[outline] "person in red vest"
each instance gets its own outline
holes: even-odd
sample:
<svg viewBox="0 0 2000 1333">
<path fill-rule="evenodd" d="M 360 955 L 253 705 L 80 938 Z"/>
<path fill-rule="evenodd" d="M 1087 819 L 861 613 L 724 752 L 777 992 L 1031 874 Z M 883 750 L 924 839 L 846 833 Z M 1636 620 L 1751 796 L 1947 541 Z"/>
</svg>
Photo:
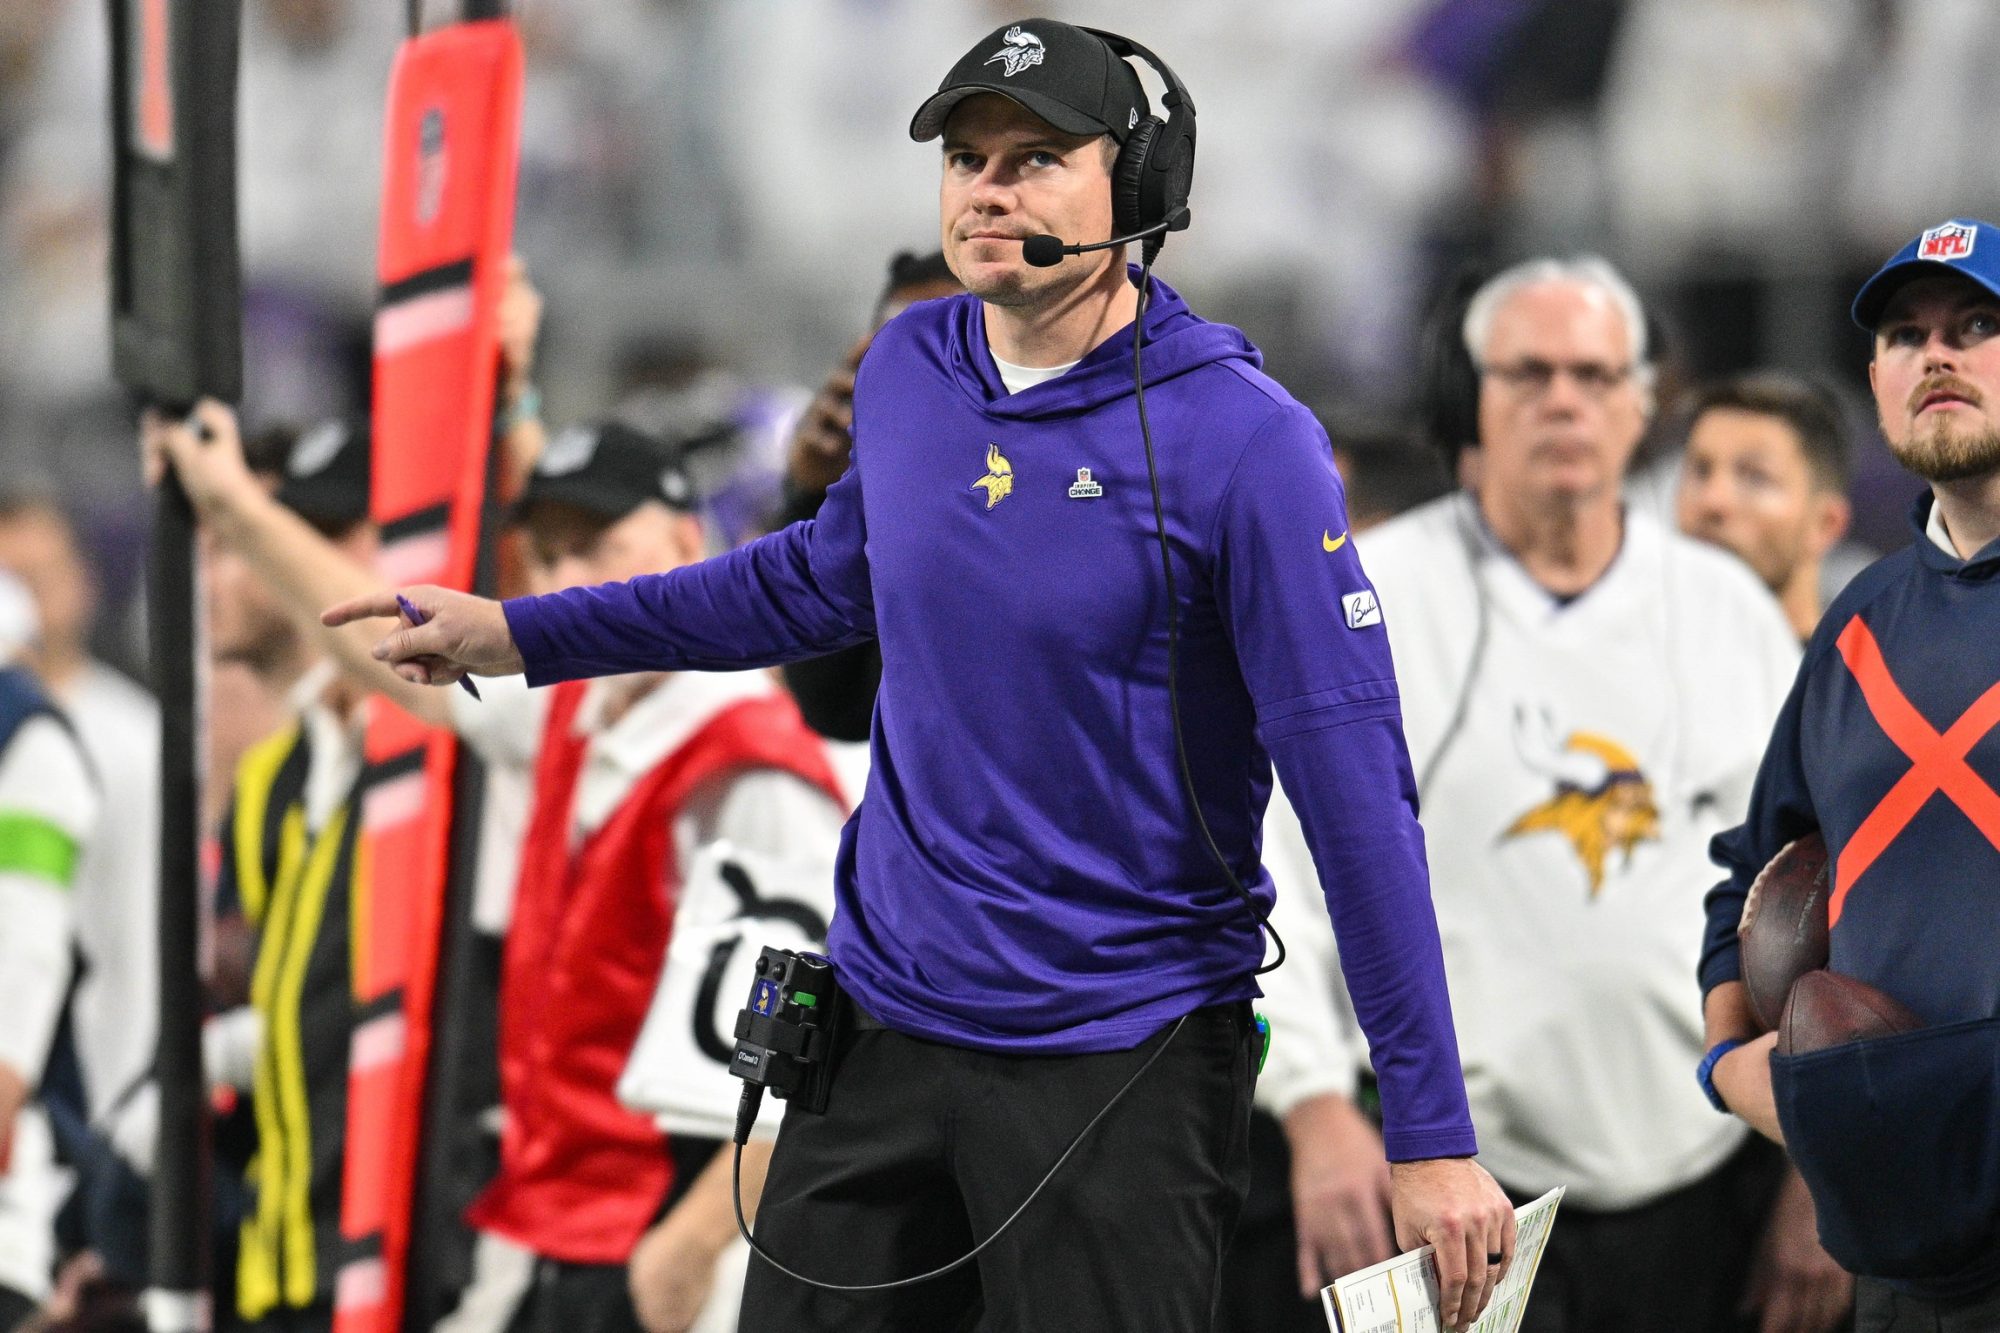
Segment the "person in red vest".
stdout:
<svg viewBox="0 0 2000 1333">
<path fill-rule="evenodd" d="M 668 1140 L 649 1118 L 621 1106 L 614 1092 L 663 966 L 680 876 L 698 848 L 717 839 L 776 859 L 830 858 L 847 808 L 823 746 L 767 673 L 646 673 L 531 691 L 518 678 L 484 683 L 481 699 L 408 685 L 368 656 L 369 635 L 318 630 L 322 644 L 349 674 L 430 722 L 450 726 L 489 763 L 489 782 L 526 775 L 526 815 L 504 952 L 500 1002 L 502 1128 L 499 1172 L 469 1212 L 480 1233 L 473 1281 L 440 1329 L 455 1333 L 584 1333 L 685 1328 L 706 1302 L 721 1254 L 736 1234 L 727 1159 L 715 1141 Z M 531 581 L 544 588 L 617 580 L 693 562 L 704 552 L 692 485 L 671 450 L 621 424 L 608 421 L 569 428 L 548 442 L 510 515 L 528 536 Z M 212 441 L 175 427 L 158 438 L 198 508 L 291 605 L 310 609 L 379 585 L 371 573 L 336 553 L 266 498 L 243 467 L 232 421 L 205 409 Z M 745 1155 L 745 1203 L 755 1195 L 767 1149 Z"/>
</svg>

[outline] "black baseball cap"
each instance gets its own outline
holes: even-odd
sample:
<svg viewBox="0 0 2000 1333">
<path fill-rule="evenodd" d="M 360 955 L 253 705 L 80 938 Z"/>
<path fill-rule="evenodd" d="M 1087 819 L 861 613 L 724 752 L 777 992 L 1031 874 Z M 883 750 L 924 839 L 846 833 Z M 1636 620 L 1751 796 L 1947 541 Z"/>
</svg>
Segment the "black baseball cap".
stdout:
<svg viewBox="0 0 2000 1333">
<path fill-rule="evenodd" d="M 275 499 L 317 528 L 327 532 L 340 532 L 368 518 L 370 514 L 371 431 L 366 418 L 327 419 L 301 432 L 286 453 Z"/>
<path fill-rule="evenodd" d="M 1034 18 L 1008 24 L 981 41 L 957 62 L 936 91 L 917 111 L 909 127 L 912 139 L 921 142 L 941 136 L 949 114 L 963 99 L 983 93 L 996 93 L 1011 99 L 1060 131 L 1077 135 L 1109 134 L 1121 144 L 1149 110 L 1145 92 L 1131 64 L 1115 54 L 1104 41 L 1079 27 L 1053 20 Z"/>
<path fill-rule="evenodd" d="M 571 425 L 548 441 L 511 512 L 510 520 L 520 522 L 534 506 L 544 502 L 565 504 L 613 522 L 623 518 L 646 501 L 657 501 L 681 512 L 693 511 L 697 502 L 693 483 L 679 456 L 656 439 L 613 419 Z"/>
</svg>

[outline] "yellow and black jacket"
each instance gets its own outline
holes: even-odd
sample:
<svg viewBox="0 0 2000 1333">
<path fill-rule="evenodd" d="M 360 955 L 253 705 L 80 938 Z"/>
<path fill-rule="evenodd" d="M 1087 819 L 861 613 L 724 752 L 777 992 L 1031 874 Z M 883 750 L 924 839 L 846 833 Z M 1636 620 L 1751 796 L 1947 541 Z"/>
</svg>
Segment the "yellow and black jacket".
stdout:
<svg viewBox="0 0 2000 1333">
<path fill-rule="evenodd" d="M 264 1026 L 252 1093 L 258 1147 L 248 1169 L 248 1202 L 241 1232 L 237 1293 L 240 1314 L 254 1320 L 274 1310 L 328 1304 L 341 1260 L 340 1217 L 350 1041 L 355 1022 L 350 925 L 357 842 L 351 790 L 317 830 L 308 829 L 305 794 L 312 757 L 305 729 L 296 723 L 250 748 L 238 766 L 231 810 L 225 823 L 218 898 L 237 901 L 258 935 L 249 996 Z"/>
</svg>

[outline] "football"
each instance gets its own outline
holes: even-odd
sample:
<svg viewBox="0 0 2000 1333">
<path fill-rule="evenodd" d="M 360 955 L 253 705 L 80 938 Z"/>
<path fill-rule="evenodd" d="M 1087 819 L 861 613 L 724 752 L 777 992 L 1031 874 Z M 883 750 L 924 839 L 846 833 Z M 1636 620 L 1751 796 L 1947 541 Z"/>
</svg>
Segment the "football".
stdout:
<svg viewBox="0 0 2000 1333">
<path fill-rule="evenodd" d="M 1826 845 L 1817 831 L 1786 845 L 1757 876 L 1747 897 L 1739 924 L 1740 968 L 1752 1010 L 1766 1031 L 1778 1027 L 1792 984 L 1804 974 L 1824 967 L 1829 960 L 1829 912 L 1832 868 Z"/>
<path fill-rule="evenodd" d="M 1783 1012 L 1776 1049 L 1783 1054 L 1801 1054 L 1851 1042 L 1917 1029 L 1923 1025 L 1919 1017 L 1888 994 L 1856 979 L 1820 969 L 1807 973 L 1796 980 Z"/>
</svg>

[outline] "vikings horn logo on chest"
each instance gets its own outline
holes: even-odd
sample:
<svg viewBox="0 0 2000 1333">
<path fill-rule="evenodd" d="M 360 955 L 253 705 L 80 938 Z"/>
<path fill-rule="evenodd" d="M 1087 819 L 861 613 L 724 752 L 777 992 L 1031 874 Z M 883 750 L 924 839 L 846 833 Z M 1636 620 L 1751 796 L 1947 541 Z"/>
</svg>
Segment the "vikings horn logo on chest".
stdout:
<svg viewBox="0 0 2000 1333">
<path fill-rule="evenodd" d="M 987 493 L 986 509 L 990 510 L 1011 493 L 1013 482 L 1013 470 L 1011 464 L 1000 451 L 997 444 L 989 444 L 986 461 L 987 474 L 972 482 L 972 489 L 985 489 Z"/>
<path fill-rule="evenodd" d="M 1557 833 L 1568 840 L 1587 877 L 1590 897 L 1594 900 L 1602 889 L 1608 860 L 1615 851 L 1623 867 L 1641 842 L 1660 839 L 1660 815 L 1651 785 L 1633 754 L 1611 738 L 1576 730 L 1558 740 L 1550 715 L 1523 707 L 1515 711 L 1515 745 L 1528 769 L 1555 782 L 1555 794 L 1518 817 L 1501 836 L 1504 841 L 1540 833 Z"/>
</svg>

